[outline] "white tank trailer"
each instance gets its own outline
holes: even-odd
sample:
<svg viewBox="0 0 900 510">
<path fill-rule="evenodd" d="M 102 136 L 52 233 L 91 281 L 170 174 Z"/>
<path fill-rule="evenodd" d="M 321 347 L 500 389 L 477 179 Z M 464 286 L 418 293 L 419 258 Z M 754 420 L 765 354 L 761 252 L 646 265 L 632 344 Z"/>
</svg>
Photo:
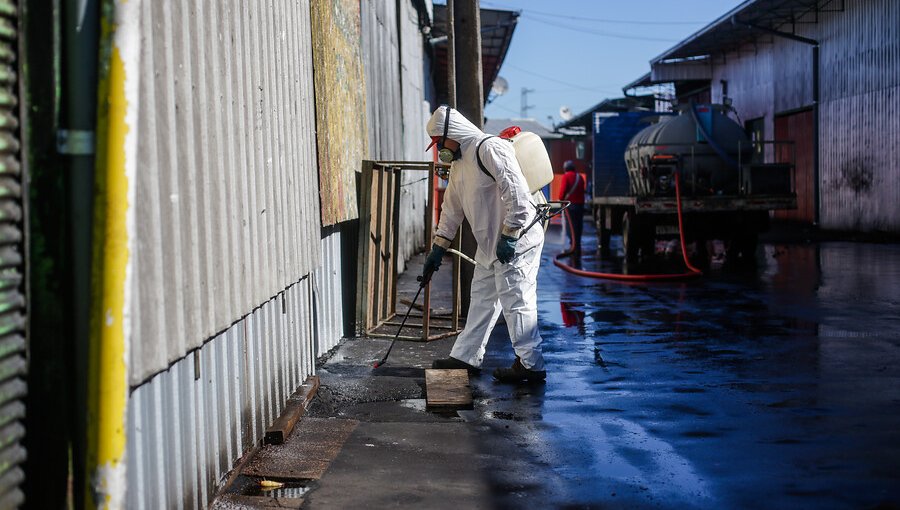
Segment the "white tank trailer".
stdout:
<svg viewBox="0 0 900 510">
<path fill-rule="evenodd" d="M 598 228 L 601 250 L 608 251 L 610 234 L 622 233 L 625 257 L 632 261 L 655 253 L 656 240 L 678 237 L 675 195 L 675 177 L 679 178 L 687 242 L 696 242 L 699 263 L 705 263 L 705 241 L 717 238 L 726 242 L 731 260 L 752 261 L 756 250 L 758 235 L 768 227 L 770 210 L 796 208 L 796 197 L 793 191 L 793 143 L 752 140 L 744 128 L 729 115 L 729 106 L 714 104 L 687 104 L 674 107 L 675 115 L 662 115 L 652 124 L 633 135 L 623 153 L 628 179 L 628 196 L 605 196 L 596 189 L 592 201 Z M 595 129 L 595 149 L 602 133 Z"/>
</svg>

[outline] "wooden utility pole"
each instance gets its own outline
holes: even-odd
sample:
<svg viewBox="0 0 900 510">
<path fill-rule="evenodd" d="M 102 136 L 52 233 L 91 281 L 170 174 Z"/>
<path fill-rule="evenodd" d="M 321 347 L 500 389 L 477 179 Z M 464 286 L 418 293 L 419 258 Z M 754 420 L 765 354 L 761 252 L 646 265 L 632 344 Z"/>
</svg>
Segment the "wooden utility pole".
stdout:
<svg viewBox="0 0 900 510">
<path fill-rule="evenodd" d="M 455 86 L 457 109 L 469 120 L 479 128 L 483 128 L 483 107 L 484 103 L 481 49 L 480 11 L 479 0 L 448 0 L 448 7 L 453 37 L 448 43 L 453 49 L 455 68 Z M 461 311 L 467 314 L 474 268 L 470 264 L 461 264 Z M 460 231 L 462 252 L 474 258 L 477 246 L 469 224 L 465 220 Z M 484 247 L 490 251 L 494 247 Z"/>
</svg>

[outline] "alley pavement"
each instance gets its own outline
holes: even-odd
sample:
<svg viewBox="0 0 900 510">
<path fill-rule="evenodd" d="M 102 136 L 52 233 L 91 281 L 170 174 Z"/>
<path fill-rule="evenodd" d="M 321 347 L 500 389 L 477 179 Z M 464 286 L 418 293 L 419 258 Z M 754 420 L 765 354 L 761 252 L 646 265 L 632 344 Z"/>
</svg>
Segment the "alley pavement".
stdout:
<svg viewBox="0 0 900 510">
<path fill-rule="evenodd" d="M 491 370 L 511 363 L 514 357 L 504 325 L 498 325 L 490 341 L 482 375 L 471 378 L 475 409 L 441 414 L 425 410 L 424 371 L 434 359 L 448 355 L 452 338 L 428 343 L 399 341 L 385 367 L 372 369 L 391 341 L 361 338 L 344 341 L 319 368 L 321 387 L 305 418 L 352 424 L 352 429 L 322 477 L 303 488 L 303 508 L 900 508 L 900 246 L 893 244 L 833 242 L 761 245 L 755 269 L 713 265 L 702 279 L 684 283 L 623 284 L 575 277 L 551 265 L 552 255 L 564 248 L 558 229 L 549 230 L 539 282 L 539 311 L 548 375 L 546 384 L 515 386 L 492 381 Z M 613 272 L 627 269 L 587 254 L 579 263 L 584 267 Z M 400 284 L 401 294 L 412 294 L 420 261 L 414 258 Z M 663 260 L 654 270 L 678 269 Z"/>
</svg>

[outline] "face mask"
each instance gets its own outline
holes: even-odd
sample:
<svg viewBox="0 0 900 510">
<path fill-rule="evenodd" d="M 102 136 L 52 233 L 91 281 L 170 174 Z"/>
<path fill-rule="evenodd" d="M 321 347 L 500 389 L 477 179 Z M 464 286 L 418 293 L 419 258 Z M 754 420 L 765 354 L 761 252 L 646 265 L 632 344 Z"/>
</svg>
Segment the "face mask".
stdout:
<svg viewBox="0 0 900 510">
<path fill-rule="evenodd" d="M 440 148 L 438 155 L 439 160 L 445 164 L 449 164 L 460 157 L 461 157 L 461 153 L 460 149 L 455 150 L 457 151 L 452 151 L 448 148 Z"/>
</svg>

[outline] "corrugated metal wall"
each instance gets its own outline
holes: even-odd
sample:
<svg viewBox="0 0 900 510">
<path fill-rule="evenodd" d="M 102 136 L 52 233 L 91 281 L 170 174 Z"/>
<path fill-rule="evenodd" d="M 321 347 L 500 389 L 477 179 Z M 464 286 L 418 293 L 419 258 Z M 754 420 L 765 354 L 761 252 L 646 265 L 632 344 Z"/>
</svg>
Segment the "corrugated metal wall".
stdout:
<svg viewBox="0 0 900 510">
<path fill-rule="evenodd" d="M 797 25 L 797 34 L 820 41 L 820 121 L 819 151 L 820 223 L 823 228 L 869 231 L 874 230 L 900 232 L 900 148 L 896 142 L 900 137 L 900 23 L 900 3 L 893 0 L 842 1 L 843 11 L 819 13 L 817 23 Z M 721 102 L 720 80 L 728 80 L 729 94 L 744 120 L 765 116 L 766 138 L 773 139 L 775 114 L 812 106 L 811 46 L 798 42 L 763 35 L 758 46 L 748 46 L 737 52 L 714 58 L 712 86 L 713 101 Z"/>
<path fill-rule="evenodd" d="M 431 152 L 426 153 L 425 148 L 431 140 L 424 128 L 431 113 L 429 103 L 425 100 L 424 51 L 424 39 L 419 26 L 419 15 L 410 0 L 399 1 L 399 11 L 401 92 L 403 119 L 403 159 L 409 161 L 418 161 L 429 160 L 432 156 Z M 425 224 L 423 220 L 427 204 L 428 192 L 427 174 L 423 172 L 406 172 L 401 175 L 400 213 L 399 224 L 400 232 L 398 248 L 398 271 L 404 271 L 406 260 L 425 246 Z"/>
<path fill-rule="evenodd" d="M 136 332 L 132 341 L 130 383 L 137 384 L 163 369 L 317 267 L 320 230 L 308 0 L 275 0 L 264 2 L 168 0 L 142 2 L 140 102 L 137 124 L 140 140 L 135 203 L 137 223 L 132 316 Z"/>
<path fill-rule="evenodd" d="M 360 0 L 360 12 L 362 36 L 362 49 L 367 99 L 366 103 L 369 143 L 369 158 L 377 160 L 400 160 L 403 156 L 403 128 L 401 98 L 398 32 L 396 1 L 390 0 Z"/>
<path fill-rule="evenodd" d="M 360 0 L 361 12 L 363 61 L 366 74 L 367 99 L 366 103 L 369 127 L 369 158 L 377 160 L 394 160 L 423 161 L 431 157 L 424 152 L 429 140 L 424 128 L 430 112 L 425 99 L 424 56 L 423 37 L 420 31 L 417 12 L 411 0 L 390 0 L 386 1 Z M 424 246 L 424 217 L 428 191 L 424 173 L 407 172 L 402 176 L 398 268 L 402 272 L 405 268 L 405 261 Z"/>
<path fill-rule="evenodd" d="M 314 370 L 313 359 L 314 340 L 312 315 L 314 294 L 311 278 L 305 278 L 266 303 L 192 354 L 132 392 L 129 405 L 127 470 L 128 478 L 128 509 L 205 508 L 223 478 L 243 452 L 251 448 L 281 411 L 285 400 Z"/>
<path fill-rule="evenodd" d="M 338 344 L 343 334 L 343 306 L 344 278 L 342 272 L 341 238 L 344 234 L 339 230 L 335 229 L 323 235 L 322 244 L 322 265 L 313 273 L 312 278 L 316 322 L 315 357 L 317 358 L 325 354 Z"/>
<path fill-rule="evenodd" d="M 825 14 L 820 24 L 822 82 L 821 87 L 822 101 L 820 113 L 820 217 L 822 226 L 828 228 L 869 231 L 874 230 L 900 233 L 900 96 L 900 2 L 893 0 L 865 0 L 861 1 L 845 1 L 846 12 Z"/>
<path fill-rule="evenodd" d="M 342 267 L 342 225 L 320 229 L 314 135 L 309 2 L 285 0 L 257 3 L 172 0 L 141 4 L 142 71 L 139 128 L 141 138 L 137 187 L 137 251 L 135 259 L 135 331 L 131 346 L 132 391 L 129 403 L 127 470 L 128 508 L 205 507 L 237 458 L 255 443 L 279 413 L 287 396 L 315 370 L 314 360 L 332 349 L 342 338 L 345 283 Z M 370 3 L 363 14 L 394 16 L 370 34 L 372 44 L 394 47 L 391 54 L 370 56 L 386 67 L 372 70 L 380 79 L 377 89 L 393 98 L 393 108 L 379 105 L 379 129 L 398 136 L 381 138 L 381 154 L 397 160 L 426 145 L 421 38 L 411 1 Z M 409 32 L 410 48 L 403 58 L 412 82 L 402 87 L 411 102 L 400 102 L 400 51 L 395 5 L 402 5 L 404 33 Z M 410 184 L 409 204 L 425 201 L 426 185 Z M 406 228 L 423 238 L 423 217 L 412 215 Z M 416 138 L 406 145 L 405 136 Z"/>
<path fill-rule="evenodd" d="M 25 459 L 26 453 L 21 441 L 25 434 L 25 428 L 21 422 L 25 415 L 24 397 L 26 392 L 24 377 L 26 369 L 25 352 L 25 299 L 23 293 L 23 279 L 24 267 L 22 225 L 22 179 L 20 164 L 18 132 L 19 122 L 17 64 L 17 8 L 15 2 L 3 1 L 0 5 L 0 508 L 17 508 L 25 499 L 20 487 L 25 475 L 20 466 Z"/>
<path fill-rule="evenodd" d="M 773 47 L 770 43 L 756 47 L 747 47 L 741 52 L 727 54 L 722 61 L 718 56 L 713 58 L 718 65 L 713 66 L 711 89 L 712 103 L 722 103 L 723 97 L 721 84 L 724 79 L 728 84 L 728 96 L 732 98 L 734 106 L 744 121 L 755 118 L 764 118 L 765 139 L 772 140 L 774 132 L 773 98 L 775 94 Z"/>
</svg>

